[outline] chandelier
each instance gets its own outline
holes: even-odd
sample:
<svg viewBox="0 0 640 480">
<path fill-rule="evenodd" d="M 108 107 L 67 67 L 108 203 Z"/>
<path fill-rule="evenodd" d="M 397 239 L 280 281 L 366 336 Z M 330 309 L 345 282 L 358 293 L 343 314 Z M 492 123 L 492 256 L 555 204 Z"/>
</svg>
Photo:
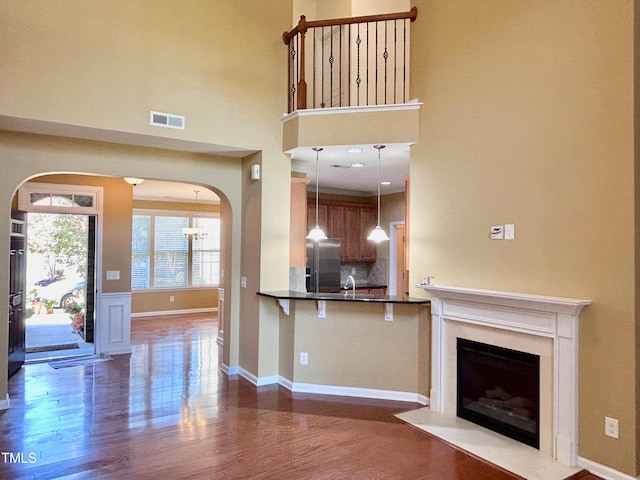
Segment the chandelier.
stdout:
<svg viewBox="0 0 640 480">
<path fill-rule="evenodd" d="M 194 190 L 195 196 L 195 200 L 196 206 L 194 216 L 192 220 L 192 227 L 185 227 L 181 229 L 182 234 L 188 239 L 192 239 L 196 240 L 205 239 L 208 233 L 201 228 L 196 226 L 197 225 L 198 203 L 198 196 L 199 190 Z"/>
</svg>

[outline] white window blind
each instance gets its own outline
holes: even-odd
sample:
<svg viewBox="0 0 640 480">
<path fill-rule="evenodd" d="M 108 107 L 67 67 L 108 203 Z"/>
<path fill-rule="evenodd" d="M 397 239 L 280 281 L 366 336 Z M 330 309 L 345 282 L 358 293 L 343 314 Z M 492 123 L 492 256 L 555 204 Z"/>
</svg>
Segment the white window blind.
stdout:
<svg viewBox="0 0 640 480">
<path fill-rule="evenodd" d="M 132 258 L 132 289 L 179 288 L 214 286 L 219 285 L 220 259 L 220 218 L 211 216 L 195 216 L 190 213 L 142 211 L 134 211 L 133 219 Z M 182 234 L 182 227 L 197 226 L 207 233 L 204 239 L 189 239 Z"/>
</svg>

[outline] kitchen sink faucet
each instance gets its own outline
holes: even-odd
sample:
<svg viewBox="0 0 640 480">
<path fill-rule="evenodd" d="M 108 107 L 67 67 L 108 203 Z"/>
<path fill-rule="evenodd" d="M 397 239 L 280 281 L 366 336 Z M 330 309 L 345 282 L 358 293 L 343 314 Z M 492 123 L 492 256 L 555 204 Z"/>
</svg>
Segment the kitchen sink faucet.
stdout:
<svg viewBox="0 0 640 480">
<path fill-rule="evenodd" d="M 355 297 L 356 283 L 356 282 L 353 276 L 349 275 L 346 280 L 345 284 L 343 288 L 346 290 L 349 288 L 349 284 L 351 281 L 352 289 L 352 293 Z"/>
</svg>

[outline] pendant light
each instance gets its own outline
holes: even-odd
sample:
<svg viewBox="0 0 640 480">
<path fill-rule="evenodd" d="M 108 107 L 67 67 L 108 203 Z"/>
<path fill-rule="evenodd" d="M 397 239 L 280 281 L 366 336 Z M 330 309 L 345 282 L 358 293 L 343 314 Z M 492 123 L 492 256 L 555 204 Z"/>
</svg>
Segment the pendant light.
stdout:
<svg viewBox="0 0 640 480">
<path fill-rule="evenodd" d="M 324 149 L 321 147 L 313 147 L 312 150 L 316 152 L 316 173 L 315 177 L 316 185 L 316 193 L 315 204 L 316 222 L 315 226 L 309 233 L 306 238 L 313 241 L 317 241 L 327 239 L 327 237 L 323 230 L 319 226 L 319 195 L 318 191 L 319 181 L 318 171 L 319 157 L 319 152 Z"/>
<path fill-rule="evenodd" d="M 384 230 L 380 227 L 380 175 L 381 155 L 380 153 L 381 149 L 385 148 L 385 145 L 373 145 L 378 151 L 378 158 L 377 191 L 377 225 L 371 232 L 367 238 L 368 240 L 376 242 L 376 243 L 389 240 L 389 238 Z"/>
<path fill-rule="evenodd" d="M 197 218 L 198 208 L 198 196 L 199 190 L 194 190 L 195 196 L 195 200 L 196 204 L 194 217 L 193 220 L 193 227 L 185 227 L 181 229 L 182 234 L 189 239 L 196 239 L 194 240 L 204 239 L 207 237 L 207 233 L 200 228 L 195 226 Z"/>
<path fill-rule="evenodd" d="M 140 178 L 130 177 L 124 177 L 124 180 L 128 183 L 134 187 L 144 182 L 144 179 Z"/>
</svg>

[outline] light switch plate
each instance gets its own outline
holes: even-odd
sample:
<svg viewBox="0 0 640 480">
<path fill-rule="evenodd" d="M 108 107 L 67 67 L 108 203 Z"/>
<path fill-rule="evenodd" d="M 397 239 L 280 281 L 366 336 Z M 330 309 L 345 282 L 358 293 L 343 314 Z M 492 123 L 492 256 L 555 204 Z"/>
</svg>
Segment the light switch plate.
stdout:
<svg viewBox="0 0 640 480">
<path fill-rule="evenodd" d="M 502 225 L 498 225 L 500 226 L 492 226 L 490 231 L 491 239 L 497 240 L 499 239 L 503 239 L 504 237 L 504 229 Z"/>
<path fill-rule="evenodd" d="M 507 240 L 514 240 L 515 238 L 515 225 L 513 224 L 505 224 L 504 229 L 504 238 Z"/>
<path fill-rule="evenodd" d="M 120 271 L 107 271 L 106 274 L 106 279 L 109 280 L 119 280 L 120 278 Z"/>
</svg>

